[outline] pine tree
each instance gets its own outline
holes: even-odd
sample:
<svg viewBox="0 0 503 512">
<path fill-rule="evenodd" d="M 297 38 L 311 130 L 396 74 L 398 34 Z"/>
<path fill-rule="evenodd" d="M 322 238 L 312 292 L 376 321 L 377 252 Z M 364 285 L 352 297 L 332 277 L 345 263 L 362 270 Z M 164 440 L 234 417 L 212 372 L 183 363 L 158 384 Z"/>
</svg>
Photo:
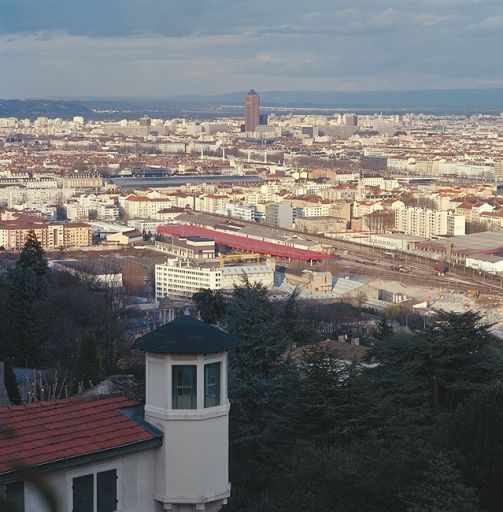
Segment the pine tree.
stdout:
<svg viewBox="0 0 503 512">
<path fill-rule="evenodd" d="M 460 466 L 464 476 L 469 483 L 479 489 L 482 508 L 490 512 L 500 512 L 503 501 L 503 488 L 501 484 L 501 474 L 503 474 L 503 387 L 498 384 L 472 396 L 456 410 L 449 423 L 449 428 L 445 436 L 448 447 L 460 455 Z"/>
<path fill-rule="evenodd" d="M 12 359 L 14 363 L 20 366 L 38 366 L 44 363 L 44 346 L 48 331 L 47 298 L 49 285 L 48 280 L 48 269 L 44 251 L 34 232 L 30 230 L 20 256 L 10 280 L 9 297 L 7 304 L 7 317 L 5 337 L 0 347 L 0 357 Z"/>
<path fill-rule="evenodd" d="M 4 363 L 4 381 L 8 396 L 10 401 L 14 404 L 21 404 L 21 398 L 15 375 L 12 366 L 9 361 L 5 360 Z"/>
<path fill-rule="evenodd" d="M 252 284 L 244 277 L 243 284 L 236 286 L 228 306 L 225 322 L 227 331 L 242 341 L 242 347 L 229 353 L 229 393 L 232 398 L 230 429 L 230 438 L 232 454 L 231 465 L 234 476 L 233 481 L 242 483 L 251 494 L 260 493 L 264 486 L 270 485 L 270 474 L 278 470 L 289 449 L 293 433 L 292 411 L 297 387 L 294 382 L 296 377 L 284 356 L 288 341 L 280 318 L 276 318 L 265 287 L 257 283 Z"/>
<path fill-rule="evenodd" d="M 47 276 L 47 261 L 45 256 L 45 252 L 39 240 L 38 240 L 34 231 L 30 230 L 27 236 L 17 265 L 21 267 L 25 270 L 32 269 L 39 278 L 43 278 Z"/>
<path fill-rule="evenodd" d="M 459 471 L 455 468 L 444 454 L 440 453 L 435 459 L 431 461 L 430 467 L 425 473 L 423 479 L 415 489 L 403 497 L 407 508 L 407 512 L 479 512 L 480 510 L 478 497 L 475 489 L 468 488 L 463 483 Z"/>
<path fill-rule="evenodd" d="M 280 316 L 285 333 L 292 342 L 296 345 L 305 345 L 312 341 L 315 334 L 303 325 L 303 315 L 301 309 L 300 311 L 299 299 L 298 299 L 300 291 L 296 288 L 290 295 L 282 307 Z"/>
<path fill-rule="evenodd" d="M 192 298 L 196 305 L 199 315 L 203 321 L 209 324 L 215 324 L 222 320 L 225 314 L 226 306 L 224 296 L 220 290 L 203 289 L 194 294 Z"/>
<path fill-rule="evenodd" d="M 244 275 L 243 283 L 235 288 L 227 309 L 225 320 L 227 331 L 242 341 L 243 349 L 239 352 L 253 351 L 256 361 L 260 361 L 260 365 L 274 366 L 281 357 L 288 345 L 289 341 L 281 317 L 276 317 L 268 296 L 268 289 L 260 283 L 251 283 Z"/>
<path fill-rule="evenodd" d="M 407 382 L 416 381 L 416 389 L 421 389 L 423 384 L 428 384 L 431 401 L 435 407 L 442 407 L 452 410 L 469 395 L 480 390 L 497 378 L 503 365 L 503 350 L 488 330 L 490 326 L 481 323 L 480 315 L 472 312 L 458 313 L 438 311 L 431 319 L 430 325 L 426 331 L 404 337 L 396 335 L 385 338 L 371 348 L 369 358 L 379 365 L 379 374 L 389 375 L 391 386 L 395 386 L 399 375 L 409 375 Z M 412 386 L 409 392 L 414 393 Z"/>
<path fill-rule="evenodd" d="M 79 353 L 74 376 L 76 381 L 82 384 L 85 389 L 97 384 L 101 381 L 104 375 L 102 364 L 102 359 L 98 343 L 94 334 L 92 331 L 88 330 L 84 332 L 81 338 L 80 343 Z"/>
<path fill-rule="evenodd" d="M 383 340 L 393 335 L 393 328 L 385 315 L 383 315 L 379 320 L 376 326 L 374 336 L 379 340 Z"/>
</svg>

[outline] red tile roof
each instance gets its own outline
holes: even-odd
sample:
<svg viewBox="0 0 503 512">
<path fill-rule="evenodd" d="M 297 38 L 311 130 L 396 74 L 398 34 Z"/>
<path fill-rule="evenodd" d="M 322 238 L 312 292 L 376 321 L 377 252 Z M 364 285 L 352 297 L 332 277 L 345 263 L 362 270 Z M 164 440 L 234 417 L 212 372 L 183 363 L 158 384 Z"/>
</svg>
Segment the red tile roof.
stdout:
<svg viewBox="0 0 503 512">
<path fill-rule="evenodd" d="M 8 432 L 0 434 L 0 474 L 12 471 L 12 465 L 21 463 L 30 466 L 39 465 L 137 443 L 158 437 L 146 428 L 122 413 L 121 409 L 138 406 L 139 403 L 123 395 L 110 395 L 103 397 L 78 397 L 47 402 L 41 402 L 0 408 L 0 423 Z"/>
</svg>

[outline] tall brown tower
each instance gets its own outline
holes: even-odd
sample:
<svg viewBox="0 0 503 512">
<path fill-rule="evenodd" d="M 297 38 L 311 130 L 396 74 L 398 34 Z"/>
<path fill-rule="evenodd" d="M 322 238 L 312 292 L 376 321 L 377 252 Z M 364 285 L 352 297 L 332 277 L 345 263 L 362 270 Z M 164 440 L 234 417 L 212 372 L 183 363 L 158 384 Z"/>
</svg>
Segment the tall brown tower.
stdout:
<svg viewBox="0 0 503 512">
<path fill-rule="evenodd" d="M 245 132 L 254 132 L 256 128 L 259 124 L 260 106 L 260 97 L 252 88 L 245 97 Z"/>
</svg>

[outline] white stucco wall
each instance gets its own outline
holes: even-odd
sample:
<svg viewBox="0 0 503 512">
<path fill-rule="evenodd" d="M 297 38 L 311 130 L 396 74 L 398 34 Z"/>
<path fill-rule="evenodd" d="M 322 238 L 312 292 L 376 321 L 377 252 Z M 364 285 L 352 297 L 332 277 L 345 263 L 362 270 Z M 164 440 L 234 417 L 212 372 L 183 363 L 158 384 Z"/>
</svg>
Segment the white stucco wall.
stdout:
<svg viewBox="0 0 503 512">
<path fill-rule="evenodd" d="M 228 419 L 230 405 L 227 396 L 227 353 L 222 353 L 203 355 L 182 354 L 178 355 L 147 353 L 147 381 L 145 415 L 147 420 L 165 433 L 163 445 L 156 454 L 156 498 L 170 506 L 170 510 L 181 512 L 186 509 L 185 505 L 205 504 L 207 511 L 217 510 L 230 493 L 228 473 Z M 190 364 L 197 365 L 197 393 L 198 409 L 171 409 L 171 368 L 173 364 Z M 213 362 L 221 362 L 221 405 L 207 408 L 203 408 L 204 392 L 204 365 Z"/>
<path fill-rule="evenodd" d="M 136 453 L 117 457 L 104 461 L 51 472 L 45 475 L 47 483 L 57 498 L 61 512 L 71 512 L 73 508 L 72 483 L 73 478 L 94 473 L 115 469 L 117 470 L 117 484 L 118 512 L 158 512 L 162 511 L 162 506 L 154 500 L 155 488 L 154 452 L 160 448 L 152 448 Z M 32 487 L 25 485 L 25 512 L 50 512 L 46 507 L 38 492 Z M 96 499 L 96 477 L 94 486 Z"/>
<path fill-rule="evenodd" d="M 465 263 L 466 267 L 471 268 L 482 271 L 495 274 L 499 273 L 503 273 L 503 260 L 493 261 L 488 261 L 484 259 L 480 259 L 475 256 L 471 257 L 467 256 Z"/>
</svg>

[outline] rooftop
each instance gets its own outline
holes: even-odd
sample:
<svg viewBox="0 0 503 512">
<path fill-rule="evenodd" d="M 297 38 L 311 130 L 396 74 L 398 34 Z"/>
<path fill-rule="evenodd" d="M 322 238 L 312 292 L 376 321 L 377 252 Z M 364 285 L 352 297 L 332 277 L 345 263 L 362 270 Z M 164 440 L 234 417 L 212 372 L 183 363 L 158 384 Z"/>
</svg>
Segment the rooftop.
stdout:
<svg viewBox="0 0 503 512">
<path fill-rule="evenodd" d="M 174 320 L 139 338 L 133 346 L 137 349 L 157 353 L 213 353 L 225 351 L 229 349 L 239 347 L 240 343 L 237 339 L 220 329 L 188 315 L 184 315 L 178 317 Z"/>
<path fill-rule="evenodd" d="M 0 408 L 0 422 L 8 431 L 0 436 L 9 440 L 0 442 L 0 475 L 12 472 L 12 465 L 20 463 L 31 466 L 37 466 L 55 463 L 69 462 L 79 457 L 127 447 L 141 449 L 160 444 L 162 434 L 152 427 L 138 421 L 125 413 L 140 405 L 123 395 L 111 395 L 97 398 L 78 397 L 53 401 L 32 403 Z"/>
<path fill-rule="evenodd" d="M 255 274 L 270 273 L 274 273 L 274 270 L 270 267 L 266 265 L 240 265 L 238 266 L 232 266 L 222 267 L 222 274 L 225 276 L 231 275 L 235 275 L 248 274 L 246 275 Z"/>
<path fill-rule="evenodd" d="M 235 249 L 254 252 L 302 261 L 332 259 L 330 254 L 308 249 L 301 249 L 287 245 L 258 239 L 246 236 L 234 235 L 193 225 L 172 224 L 168 225 L 157 227 L 158 233 L 182 236 L 203 236 L 213 239 L 216 243 Z M 298 245 L 311 246 L 309 242 L 299 238 L 291 241 Z"/>
</svg>

